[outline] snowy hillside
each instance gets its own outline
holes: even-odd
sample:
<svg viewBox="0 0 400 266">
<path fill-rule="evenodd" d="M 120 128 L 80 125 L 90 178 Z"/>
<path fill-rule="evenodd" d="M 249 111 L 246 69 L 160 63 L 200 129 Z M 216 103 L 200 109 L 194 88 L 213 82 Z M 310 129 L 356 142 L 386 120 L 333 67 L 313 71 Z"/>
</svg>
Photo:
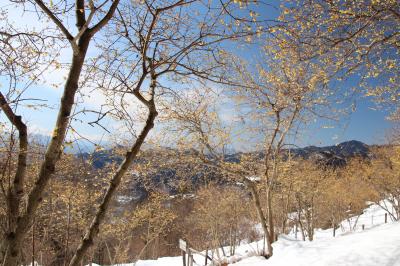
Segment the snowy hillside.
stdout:
<svg viewBox="0 0 400 266">
<path fill-rule="evenodd" d="M 330 265 L 353 266 L 384 265 L 391 266 L 400 265 L 400 251 L 399 247 L 400 239 L 400 222 L 391 222 L 390 216 L 386 219 L 389 223 L 385 224 L 385 213 L 380 207 L 373 205 L 362 213 L 358 218 L 356 226 L 354 226 L 356 217 L 342 223 L 341 228 L 337 229 L 336 233 L 336 237 L 332 237 L 332 229 L 324 230 L 317 230 L 315 234 L 315 240 L 312 242 L 295 239 L 295 235 L 280 236 L 278 241 L 273 244 L 274 250 L 274 256 L 268 260 L 260 256 L 256 256 L 258 250 L 262 249 L 262 241 L 256 242 L 238 247 L 237 254 L 234 258 L 228 258 L 228 261 L 241 260 L 231 265 L 244 266 L 285 266 L 289 265 L 294 266 L 326 266 Z M 182 265 L 182 257 L 165 257 L 157 260 L 151 260 L 139 261 L 135 264 L 126 264 L 123 266 L 178 266 Z M 195 254 L 196 265 L 204 265 L 204 257 Z M 365 230 L 362 230 L 363 223 Z"/>
<path fill-rule="evenodd" d="M 362 266 L 391 265 L 400 265 L 400 251 L 397 244 L 400 243 L 400 223 L 393 223 L 379 226 L 364 231 L 341 235 L 335 238 L 327 234 L 320 234 L 318 238 L 312 242 L 297 241 L 290 238 L 280 238 L 278 242 L 274 243 L 274 255 L 271 259 L 267 261 L 262 257 L 253 257 L 236 263 L 237 266 L 264 266 L 262 265 L 281 266 L 289 265 L 308 266 L 348 265 L 354 266 L 358 265 Z"/>
</svg>

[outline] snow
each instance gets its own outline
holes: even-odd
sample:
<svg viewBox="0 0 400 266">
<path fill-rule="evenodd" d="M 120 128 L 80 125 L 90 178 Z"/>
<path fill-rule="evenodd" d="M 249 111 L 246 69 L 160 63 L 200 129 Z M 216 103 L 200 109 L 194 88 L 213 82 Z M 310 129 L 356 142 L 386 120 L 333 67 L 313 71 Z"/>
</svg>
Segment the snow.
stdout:
<svg viewBox="0 0 400 266">
<path fill-rule="evenodd" d="M 178 266 L 182 265 L 182 257 L 163 257 L 156 260 L 140 260 L 135 264 L 136 263 L 123 264 L 118 264 L 118 266 Z M 93 263 L 92 262 L 92 266 L 100 266 L 100 265 Z"/>
<path fill-rule="evenodd" d="M 268 260 L 260 256 L 253 256 L 244 259 L 232 265 L 241 266 L 283 266 L 289 265 L 298 266 L 328 266 L 333 265 L 350 266 L 376 266 L 374 265 L 400 266 L 400 251 L 397 244 L 400 243 L 400 223 L 382 224 L 371 226 L 363 231 L 351 232 L 342 231 L 337 233 L 340 235 L 334 238 L 332 235 L 332 229 L 326 230 L 318 230 L 315 234 L 315 240 L 311 242 L 308 241 L 296 240 L 293 235 L 289 236 L 280 236 L 279 240 L 273 244 L 274 251 L 274 255 Z M 258 250 L 253 243 L 247 246 L 250 250 Z M 238 252 L 244 254 L 243 250 L 246 246 L 241 246 Z M 257 242 L 259 249 L 262 247 L 262 242 Z M 150 266 L 164 266 L 156 264 Z"/>
<path fill-rule="evenodd" d="M 300 266 L 328 266 L 333 265 L 350 266 L 376 266 L 374 265 L 400 266 L 400 251 L 397 244 L 400 243 L 400 222 L 396 222 L 392 223 L 390 215 L 386 215 L 388 224 L 385 224 L 385 211 L 377 205 L 373 204 L 360 215 L 356 216 L 344 221 L 340 224 L 340 228 L 336 230 L 336 237 L 333 237 L 333 229 L 324 230 L 318 229 L 315 233 L 313 242 L 296 240 L 294 234 L 279 237 L 278 241 L 273 244 L 274 254 L 268 261 L 263 257 L 257 256 L 245 259 L 235 264 L 235 266 L 283 266 L 287 265 Z M 361 229 L 363 224 L 365 230 Z"/>
<path fill-rule="evenodd" d="M 134 197 L 122 195 L 118 195 L 120 196 L 117 196 L 117 201 L 122 204 L 125 204 L 130 202 L 135 199 Z"/>
<path fill-rule="evenodd" d="M 279 236 L 278 241 L 273 244 L 274 254 L 271 258 L 267 260 L 263 257 L 258 255 L 263 246 L 263 241 L 254 242 L 237 247 L 237 252 L 235 256 L 225 258 L 225 260 L 235 266 L 284 266 L 288 265 L 295 266 L 334 266 L 338 265 L 345 266 L 373 266 L 377 265 L 396 266 L 400 266 L 400 250 L 398 246 L 400 242 L 400 222 L 392 222 L 389 215 L 387 218 L 388 223 L 385 225 L 385 211 L 376 205 L 372 205 L 363 212 L 360 216 L 356 216 L 348 220 L 342 222 L 340 227 L 336 232 L 336 238 L 332 234 L 332 229 L 324 230 L 316 230 L 315 235 L 315 239 L 313 242 L 296 239 L 294 234 L 284 235 Z M 118 264 L 122 266 L 178 266 L 182 265 L 182 257 L 164 257 L 157 260 L 141 260 L 136 263 L 126 264 Z M 193 265 L 204 265 L 204 257 L 195 254 L 194 259 L 198 264 Z M 365 230 L 362 230 L 363 223 Z"/>
<path fill-rule="evenodd" d="M 363 231 L 339 236 L 335 238 L 321 235 L 313 242 L 295 240 L 289 237 L 281 237 L 277 242 L 273 244 L 274 250 L 274 255 L 267 261 L 262 257 L 254 257 L 250 259 L 245 259 L 235 264 L 237 266 L 282 266 L 286 265 L 307 266 L 334 266 L 338 265 L 345 266 L 371 266 L 382 265 L 393 266 L 400 265 L 400 251 L 397 246 L 400 240 L 400 223 L 396 223 L 383 225 Z"/>
<path fill-rule="evenodd" d="M 260 176 L 249 176 L 245 177 L 247 180 L 252 181 L 254 182 L 259 181 L 261 180 Z"/>
</svg>

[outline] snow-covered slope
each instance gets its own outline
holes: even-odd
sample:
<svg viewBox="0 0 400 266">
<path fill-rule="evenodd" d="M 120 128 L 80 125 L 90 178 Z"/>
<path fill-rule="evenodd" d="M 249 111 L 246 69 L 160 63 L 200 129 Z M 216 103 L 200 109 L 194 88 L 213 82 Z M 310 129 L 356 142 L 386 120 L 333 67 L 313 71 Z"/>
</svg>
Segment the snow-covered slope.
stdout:
<svg viewBox="0 0 400 266">
<path fill-rule="evenodd" d="M 320 236 L 313 242 L 305 242 L 285 237 L 280 238 L 274 245 L 274 254 L 271 259 L 266 260 L 262 257 L 254 257 L 242 260 L 234 265 L 240 266 L 278 266 L 284 266 L 288 265 L 297 266 L 335 266 L 339 265 L 344 266 L 370 266 L 391 266 L 400 265 L 400 250 L 399 246 L 400 240 L 400 223 L 396 223 L 381 225 L 364 231 L 346 234 L 334 238 L 329 236 L 324 237 Z"/>
<path fill-rule="evenodd" d="M 338 265 L 343 266 L 377 266 L 391 266 L 400 265 L 400 222 L 392 222 L 390 215 L 387 215 L 387 224 L 385 224 L 385 211 L 377 205 L 373 204 L 370 207 L 364 210 L 363 214 L 351 218 L 342 222 L 336 232 L 336 237 L 333 237 L 333 229 L 323 230 L 316 230 L 313 242 L 297 240 L 293 234 L 286 236 L 280 236 L 279 240 L 273 244 L 274 250 L 274 255 L 268 260 L 258 256 L 245 259 L 235 264 L 238 266 L 284 266 L 288 265 L 293 266 L 334 266 Z M 380 203 L 390 209 L 390 204 L 385 201 Z"/>
<path fill-rule="evenodd" d="M 372 205 L 359 216 L 342 222 L 341 226 L 336 232 L 336 238 L 332 234 L 332 229 L 324 230 L 316 230 L 315 235 L 315 240 L 311 242 L 297 239 L 293 234 L 286 236 L 280 236 L 277 242 L 273 243 L 274 251 L 274 255 L 268 260 L 260 256 L 256 256 L 263 246 L 261 241 L 243 245 L 237 248 L 237 253 L 234 257 L 226 258 L 230 261 L 239 261 L 229 265 L 242 266 L 345 266 L 400 266 L 400 222 L 391 222 L 389 215 L 387 218 L 388 223 L 385 225 L 385 213 L 378 205 Z M 135 264 L 121 264 L 125 266 L 178 266 L 182 265 L 182 257 L 165 257 L 157 260 L 145 260 L 139 261 Z M 196 254 L 194 258 L 198 264 L 194 265 L 204 265 L 204 258 Z M 362 230 L 362 225 L 364 225 L 365 230 Z"/>
</svg>

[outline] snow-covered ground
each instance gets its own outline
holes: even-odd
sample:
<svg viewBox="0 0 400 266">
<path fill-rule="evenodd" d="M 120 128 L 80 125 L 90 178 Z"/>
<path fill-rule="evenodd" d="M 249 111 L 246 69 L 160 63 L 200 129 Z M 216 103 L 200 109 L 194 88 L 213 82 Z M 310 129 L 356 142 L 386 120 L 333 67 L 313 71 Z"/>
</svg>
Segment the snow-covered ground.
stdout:
<svg viewBox="0 0 400 266">
<path fill-rule="evenodd" d="M 336 230 L 336 237 L 332 237 L 332 229 L 324 230 L 317 230 L 315 233 L 315 240 L 311 242 L 296 239 L 293 234 L 286 236 L 280 236 L 277 242 L 273 243 L 274 255 L 268 261 L 263 257 L 256 255 L 263 245 L 261 241 L 243 245 L 237 248 L 237 255 L 233 258 L 227 258 L 231 261 L 240 261 L 229 265 L 242 266 L 285 266 L 289 265 L 294 266 L 344 266 L 348 265 L 355 266 L 393 266 L 400 265 L 400 222 L 392 222 L 388 215 L 388 224 L 384 224 L 384 211 L 376 205 L 371 205 L 362 215 L 358 217 L 358 222 L 354 228 L 354 224 L 357 217 L 352 218 L 350 221 L 343 221 L 340 228 Z M 122 266 L 178 266 L 182 265 L 182 257 L 165 257 L 157 260 L 145 260 L 139 261 L 135 264 L 119 264 Z M 196 254 L 194 258 L 198 265 L 204 265 L 204 258 Z M 362 230 L 363 223 L 365 230 Z"/>
<path fill-rule="evenodd" d="M 400 223 L 396 223 L 381 225 L 364 231 L 340 235 L 334 238 L 329 234 L 319 234 L 316 240 L 312 242 L 306 242 L 300 241 L 287 237 L 281 237 L 274 245 L 274 254 L 271 259 L 266 260 L 262 257 L 254 257 L 242 260 L 234 265 L 240 266 L 263 266 L 267 265 L 276 266 L 294 265 L 303 266 L 335 266 L 339 265 L 344 266 L 370 266 L 391 266 L 400 265 L 400 250 L 399 246 L 400 240 Z M 162 266 L 156 264 L 153 266 Z"/>
</svg>

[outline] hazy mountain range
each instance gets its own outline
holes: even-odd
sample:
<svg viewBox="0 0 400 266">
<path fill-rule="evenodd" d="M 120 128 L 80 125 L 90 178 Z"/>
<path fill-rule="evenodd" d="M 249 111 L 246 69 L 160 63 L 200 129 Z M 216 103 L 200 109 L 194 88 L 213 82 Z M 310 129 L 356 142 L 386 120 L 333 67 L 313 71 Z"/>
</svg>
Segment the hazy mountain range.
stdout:
<svg viewBox="0 0 400 266">
<path fill-rule="evenodd" d="M 136 163 L 146 163 L 150 161 L 156 161 L 151 167 L 145 176 L 134 175 L 130 177 L 129 185 L 123 189 L 122 196 L 124 203 L 139 202 L 147 198 L 149 192 L 149 188 L 163 191 L 171 195 L 175 195 L 181 193 L 190 193 L 202 185 L 211 181 L 218 182 L 228 185 L 231 182 L 221 179 L 221 174 L 205 165 L 194 164 L 189 161 L 181 160 L 174 158 L 175 151 L 178 157 L 178 151 L 167 147 L 165 151 L 159 150 L 150 150 L 144 151 L 140 157 L 136 159 Z M 354 157 L 372 158 L 371 147 L 359 141 L 353 140 L 334 145 L 322 147 L 310 146 L 302 148 L 289 149 L 283 150 L 283 156 L 308 160 L 312 160 L 318 163 L 335 167 L 339 167 L 345 165 L 347 160 Z M 100 169 L 113 162 L 120 163 L 123 158 L 115 154 L 112 149 L 95 151 L 91 153 L 82 153 L 78 155 L 91 160 L 94 167 Z M 234 153 L 227 156 L 226 160 L 232 162 L 239 162 L 241 157 L 242 153 Z M 256 157 L 262 159 L 264 155 L 262 152 L 258 152 Z M 195 151 L 188 151 L 192 155 L 196 155 Z M 169 164 L 168 161 L 174 161 Z"/>
</svg>

